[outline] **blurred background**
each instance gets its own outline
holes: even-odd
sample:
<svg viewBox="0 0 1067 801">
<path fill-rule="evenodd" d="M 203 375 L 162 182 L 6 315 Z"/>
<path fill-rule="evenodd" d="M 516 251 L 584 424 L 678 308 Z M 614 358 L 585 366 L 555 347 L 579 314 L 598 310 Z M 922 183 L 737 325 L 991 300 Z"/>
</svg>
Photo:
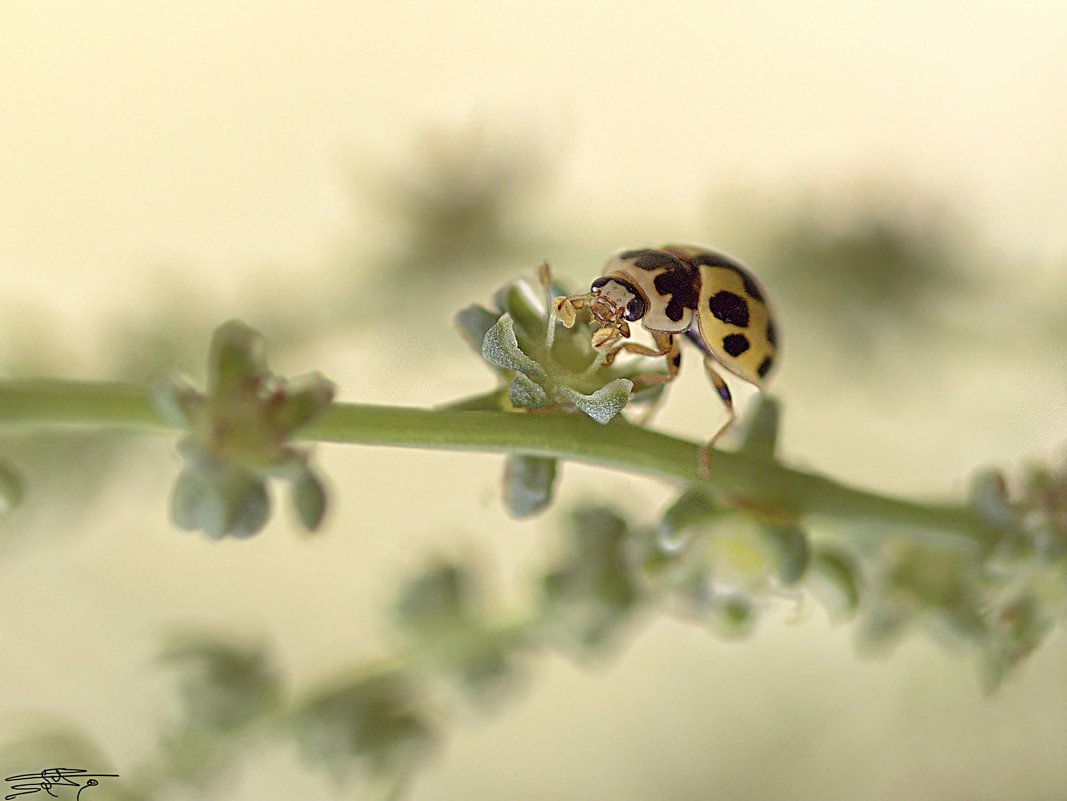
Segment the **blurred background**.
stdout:
<svg viewBox="0 0 1067 801">
<path fill-rule="evenodd" d="M 884 493 L 959 500 L 977 467 L 1062 459 L 1067 408 L 1067 148 L 1067 5 L 1053 0 L 866 4 L 741 2 L 599 3 L 190 3 L 4 3 L 0 11 L 0 363 L 2 375 L 155 380 L 179 368 L 201 378 L 210 330 L 235 316 L 263 330 L 280 374 L 323 370 L 348 401 L 429 406 L 491 389 L 494 378 L 455 334 L 453 314 L 549 258 L 559 278 L 578 288 L 620 247 L 697 242 L 736 254 L 764 280 L 780 321 L 782 359 L 771 388 L 784 407 L 782 455 L 797 464 Z M 335 500 L 323 534 L 303 538 L 283 509 L 256 539 L 215 543 L 167 523 L 167 494 L 180 466 L 172 438 L 74 434 L 3 437 L 0 456 L 26 477 L 26 502 L 0 523 L 0 737 L 15 745 L 46 731 L 78 731 L 96 744 L 107 767 L 133 773 L 178 711 L 173 679 L 155 660 L 164 634 L 192 625 L 269 642 L 294 689 L 388 651 L 389 607 L 400 583 L 436 556 L 476 561 L 505 597 L 546 561 L 564 510 L 582 501 L 608 501 L 647 521 L 672 493 L 654 481 L 566 464 L 556 508 L 530 522 L 509 519 L 500 501 L 501 457 L 322 445 L 316 450 Z M 590 665 L 549 654 L 530 663 L 522 686 L 498 705 L 450 709 L 445 742 L 411 788 L 411 799 L 734 798 L 1062 798 L 1067 778 L 1067 646 L 1057 632 L 994 697 L 984 694 L 967 651 L 919 635 L 873 654 L 856 646 L 854 633 L 814 606 L 767 616 L 744 641 L 717 640 L 695 625 L 659 619 L 636 629 L 618 651 Z M 292 798 L 331 790 L 286 747 L 269 745 L 229 779 L 227 799 Z M 722 413 L 691 362 L 655 424 L 698 440 L 715 431 Z"/>
</svg>

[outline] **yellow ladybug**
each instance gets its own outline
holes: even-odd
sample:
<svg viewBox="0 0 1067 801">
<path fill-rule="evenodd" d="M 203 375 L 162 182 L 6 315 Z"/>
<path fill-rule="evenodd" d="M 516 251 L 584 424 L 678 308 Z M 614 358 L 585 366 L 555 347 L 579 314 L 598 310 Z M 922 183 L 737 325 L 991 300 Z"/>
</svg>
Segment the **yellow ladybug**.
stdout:
<svg viewBox="0 0 1067 801">
<path fill-rule="evenodd" d="M 636 376 L 635 386 L 669 382 L 676 377 L 682 360 L 677 337 L 684 334 L 704 352 L 704 369 L 729 413 L 728 419 L 701 451 L 700 470 L 707 477 L 711 447 L 736 419 L 731 394 L 715 365 L 721 366 L 755 386 L 762 387 L 775 361 L 778 346 L 775 325 L 762 288 L 745 266 L 722 254 L 701 247 L 672 245 L 659 248 L 620 251 L 610 259 L 588 293 L 555 299 L 555 313 L 568 328 L 575 322 L 575 310 L 588 305 L 593 320 L 603 326 L 593 336 L 594 346 L 605 352 L 604 365 L 610 365 L 621 351 L 666 359 L 667 372 Z M 655 348 L 628 342 L 615 344 L 631 335 L 628 323 L 639 321 L 652 335 Z"/>
</svg>

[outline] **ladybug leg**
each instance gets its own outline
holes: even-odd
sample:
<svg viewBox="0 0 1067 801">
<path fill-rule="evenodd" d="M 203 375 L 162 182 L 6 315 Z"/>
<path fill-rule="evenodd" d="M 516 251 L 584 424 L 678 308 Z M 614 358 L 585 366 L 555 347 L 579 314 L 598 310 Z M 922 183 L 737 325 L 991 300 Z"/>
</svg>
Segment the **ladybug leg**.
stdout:
<svg viewBox="0 0 1067 801">
<path fill-rule="evenodd" d="M 659 351 L 658 355 L 666 357 L 666 366 L 667 370 L 666 379 L 663 383 L 668 383 L 676 377 L 679 371 L 681 362 L 681 352 L 675 334 L 660 332 L 653 332 L 654 341 Z"/>
<path fill-rule="evenodd" d="M 736 419 L 732 396 L 726 383 L 715 369 L 714 360 L 705 356 L 704 363 L 705 372 L 712 383 L 718 396 L 726 408 L 728 415 L 727 420 L 701 449 L 699 461 L 699 469 L 701 478 L 707 480 L 710 476 L 710 462 L 714 445 L 725 432 L 729 429 Z"/>
<path fill-rule="evenodd" d="M 667 373 L 650 373 L 638 374 L 632 378 L 634 391 L 644 387 L 660 384 L 668 384 L 676 378 L 681 364 L 681 352 L 675 334 L 664 332 L 652 332 L 655 348 L 648 347 L 637 343 L 627 342 L 608 352 L 602 365 L 607 366 L 612 364 L 621 351 L 654 358 L 665 357 Z M 642 424 L 648 423 L 656 411 L 663 398 L 662 392 L 657 398 L 650 402 L 648 407 L 638 420 Z"/>
<path fill-rule="evenodd" d="M 649 357 L 665 357 L 667 373 L 650 373 L 640 374 L 633 377 L 634 391 L 644 387 L 660 384 L 667 384 L 674 380 L 679 371 L 681 360 L 681 352 L 675 335 L 664 332 L 652 332 L 656 348 L 652 348 L 634 343 L 625 343 L 609 353 L 606 364 L 610 364 L 621 350 Z M 642 425 L 648 423 L 654 415 L 663 399 L 664 396 L 662 392 L 658 397 L 651 401 L 639 420 Z"/>
<path fill-rule="evenodd" d="M 608 352 L 602 365 L 607 366 L 612 364 L 620 352 L 626 352 L 649 357 L 666 357 L 667 374 L 656 373 L 639 374 L 632 379 L 636 387 L 668 383 L 676 377 L 679 369 L 681 357 L 678 345 L 673 334 L 664 332 L 652 332 L 656 348 L 652 348 L 632 342 L 627 342 Z"/>
<path fill-rule="evenodd" d="M 681 352 L 677 339 L 673 334 L 655 333 L 654 336 L 657 346 L 661 349 L 659 354 L 665 357 L 667 371 L 665 375 L 656 373 L 636 376 L 634 380 L 636 390 L 643 385 L 666 384 L 673 380 L 679 372 L 681 361 Z M 647 407 L 637 420 L 642 425 L 649 423 L 657 412 L 665 398 L 665 393 L 661 392 L 648 403 Z"/>
<path fill-rule="evenodd" d="M 661 341 L 661 337 L 672 338 L 672 335 L 655 332 L 654 337 L 657 348 L 653 348 L 633 342 L 626 342 L 614 348 L 607 353 L 603 362 L 603 366 L 610 366 L 621 352 L 625 352 L 648 357 L 659 357 L 667 355 L 672 347 L 667 339 Z"/>
</svg>

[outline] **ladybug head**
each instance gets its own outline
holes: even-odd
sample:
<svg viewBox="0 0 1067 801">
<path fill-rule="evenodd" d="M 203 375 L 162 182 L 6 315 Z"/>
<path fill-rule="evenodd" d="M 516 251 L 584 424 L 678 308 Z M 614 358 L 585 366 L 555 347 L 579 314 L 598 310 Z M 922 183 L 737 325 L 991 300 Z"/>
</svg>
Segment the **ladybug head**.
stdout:
<svg viewBox="0 0 1067 801">
<path fill-rule="evenodd" d="M 591 311 L 593 318 L 602 323 L 611 324 L 623 320 L 634 322 L 642 318 L 647 310 L 647 304 L 640 292 L 628 281 L 620 277 L 612 276 L 605 276 L 596 279 L 591 286 L 591 293 L 593 297 L 591 304 Z"/>
</svg>

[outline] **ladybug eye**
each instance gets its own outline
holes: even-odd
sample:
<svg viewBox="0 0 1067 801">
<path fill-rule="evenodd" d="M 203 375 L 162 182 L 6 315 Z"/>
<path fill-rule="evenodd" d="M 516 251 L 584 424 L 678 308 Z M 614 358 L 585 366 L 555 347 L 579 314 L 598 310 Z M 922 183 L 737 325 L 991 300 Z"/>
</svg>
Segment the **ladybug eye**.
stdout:
<svg viewBox="0 0 1067 801">
<path fill-rule="evenodd" d="M 591 290 L 596 290 L 601 288 L 607 284 L 612 279 L 608 277 L 600 277 L 593 281 L 591 285 Z"/>
<path fill-rule="evenodd" d="M 633 298 L 627 305 L 626 310 L 625 319 L 629 321 L 637 321 L 645 315 L 647 308 L 645 301 L 641 296 L 635 294 Z"/>
</svg>

